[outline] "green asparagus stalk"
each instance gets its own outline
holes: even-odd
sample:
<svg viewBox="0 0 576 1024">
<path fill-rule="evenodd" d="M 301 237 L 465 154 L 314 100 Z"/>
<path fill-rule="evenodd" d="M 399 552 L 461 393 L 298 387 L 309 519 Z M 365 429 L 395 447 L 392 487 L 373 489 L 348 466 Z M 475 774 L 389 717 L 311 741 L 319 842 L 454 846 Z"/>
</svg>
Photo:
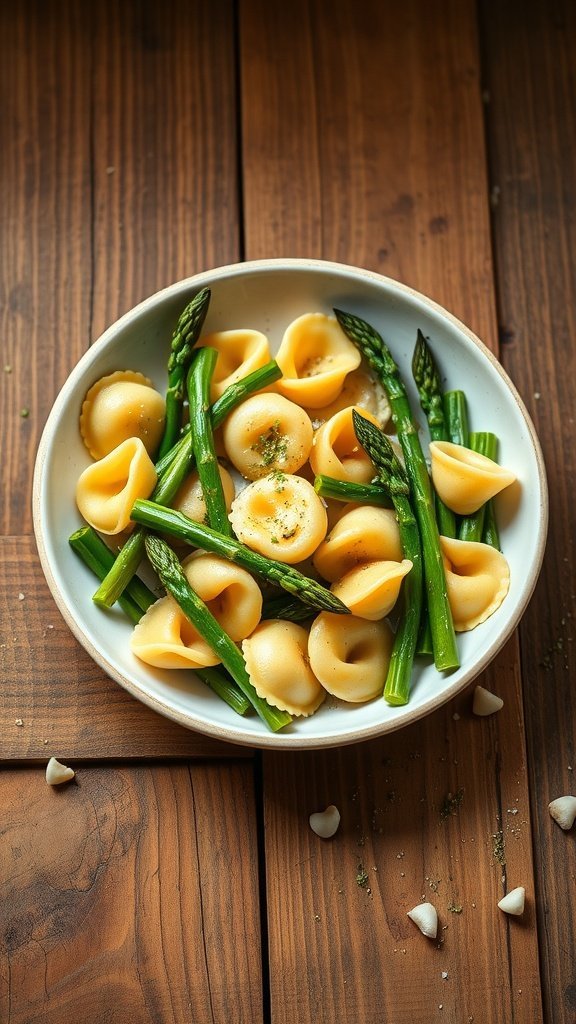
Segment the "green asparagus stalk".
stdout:
<svg viewBox="0 0 576 1024">
<path fill-rule="evenodd" d="M 211 381 L 218 354 L 216 350 L 211 348 L 202 348 L 197 353 L 192 362 L 188 376 L 188 391 L 191 432 L 191 441 L 200 484 L 204 498 L 209 526 L 221 533 L 232 537 L 232 529 L 229 521 L 216 452 L 211 421 L 209 398 Z"/>
<path fill-rule="evenodd" d="M 352 502 L 390 508 L 392 504 L 391 498 L 385 486 L 381 483 L 377 484 L 360 484 L 347 481 L 343 481 L 324 475 L 317 475 L 314 480 L 314 489 L 319 496 L 325 499 L 332 499 L 348 503 Z"/>
<path fill-rule="evenodd" d="M 195 673 L 215 694 L 232 708 L 237 714 L 244 716 L 252 705 L 235 681 L 230 678 L 226 672 L 215 667 L 195 668 Z"/>
<path fill-rule="evenodd" d="M 211 421 L 213 431 L 220 427 L 225 419 L 232 410 L 254 392 L 265 388 L 282 377 L 282 371 L 275 360 L 271 360 L 267 364 L 228 386 L 223 394 L 211 405 Z M 183 429 L 183 434 L 167 454 L 157 461 L 155 468 L 159 478 L 163 476 L 173 460 L 182 448 L 187 446 L 187 439 L 190 429 L 189 422 Z"/>
<path fill-rule="evenodd" d="M 468 541 L 481 542 L 483 538 L 485 520 L 487 505 L 485 504 L 474 513 L 461 518 L 458 536 L 460 540 Z M 468 447 L 474 451 L 493 460 L 497 458 L 498 439 L 492 432 L 474 432 L 469 434 L 469 440 Z"/>
<path fill-rule="evenodd" d="M 443 405 L 446 430 L 446 439 L 453 443 L 459 444 L 467 447 L 469 431 L 468 421 L 467 404 L 466 397 L 463 391 L 459 390 L 452 390 L 444 393 L 443 400 Z"/>
<path fill-rule="evenodd" d="M 249 677 L 241 651 L 223 629 L 205 604 L 190 585 L 174 552 L 162 538 L 148 534 L 145 541 L 147 556 L 167 590 L 177 602 L 185 615 L 219 658 L 224 666 L 266 725 L 275 732 L 292 722 L 290 715 L 273 707 L 259 697 Z"/>
<path fill-rule="evenodd" d="M 427 418 L 431 441 L 443 441 L 448 440 L 444 416 L 442 384 L 439 372 L 432 352 L 422 332 L 418 328 L 417 339 L 412 360 L 412 371 L 419 395 L 421 407 Z M 437 494 L 434 495 L 437 521 L 440 534 L 449 537 L 456 537 L 456 524 L 454 512 L 443 503 Z"/>
<path fill-rule="evenodd" d="M 262 611 L 262 619 L 281 619 L 299 623 L 311 618 L 315 613 L 311 608 L 295 598 L 287 597 L 283 595 L 268 598 L 263 602 Z"/>
<path fill-rule="evenodd" d="M 73 549 L 98 578 L 103 579 L 114 560 L 114 554 L 91 527 L 87 526 L 74 532 L 68 540 Z M 221 670 L 211 667 L 195 669 L 195 673 L 206 685 L 240 715 L 245 715 L 251 704 L 234 682 Z M 118 604 L 134 625 L 138 623 L 147 608 L 157 600 L 156 595 L 137 577 L 133 577 L 125 591 L 119 599 Z"/>
<path fill-rule="evenodd" d="M 179 437 L 186 379 L 193 351 L 203 326 L 211 296 L 210 289 L 204 287 L 189 303 L 180 316 L 172 337 L 170 355 L 168 361 L 168 387 L 166 395 L 166 416 L 164 432 L 159 449 L 158 457 L 160 458 L 168 452 Z"/>
<path fill-rule="evenodd" d="M 318 582 L 305 576 L 293 567 L 265 557 L 247 547 L 235 539 L 221 534 L 207 526 L 191 520 L 180 512 L 159 505 L 149 500 L 138 499 L 132 508 L 132 518 L 146 528 L 173 536 L 191 545 L 217 554 L 278 585 L 304 603 L 318 609 L 349 615 L 347 607 L 334 595 Z"/>
<path fill-rule="evenodd" d="M 388 348 L 376 330 L 363 320 L 351 314 L 335 310 L 336 317 L 345 332 L 365 356 L 386 390 L 398 438 L 402 448 L 411 492 L 412 502 L 421 537 L 428 608 L 433 645 L 435 666 L 441 671 L 458 667 L 459 659 L 452 617 L 448 599 L 445 575 L 433 503 L 432 490 L 428 470 L 412 415 L 405 387 L 396 364 Z"/>
<path fill-rule="evenodd" d="M 144 555 L 144 532 L 137 528 L 132 533 L 118 555 L 113 565 L 93 597 L 93 601 L 100 607 L 111 607 L 118 599 L 130 580 L 135 574 Z M 222 423 L 230 411 L 251 394 L 277 379 L 281 374 L 280 367 L 273 361 L 229 387 L 213 405 L 211 411 L 212 424 L 213 430 Z M 172 450 L 171 460 L 165 465 L 151 498 L 161 505 L 169 505 L 174 498 L 181 484 L 193 467 L 194 457 L 189 431 Z M 162 461 L 155 466 L 158 474 L 158 468 Z"/>
<path fill-rule="evenodd" d="M 498 550 L 501 550 L 499 531 L 495 513 L 494 500 L 490 499 L 486 506 L 484 521 L 484 526 L 482 538 L 483 543 L 487 544 Z"/>
<path fill-rule="evenodd" d="M 410 500 L 409 482 L 387 436 L 373 424 L 354 410 L 353 419 L 356 436 L 376 467 L 379 477 L 390 491 L 397 516 L 404 558 L 412 560 L 412 568 L 402 582 L 401 595 L 401 614 L 395 636 L 384 689 L 384 698 L 390 705 L 399 706 L 408 703 L 413 663 L 416 649 L 423 603 L 423 582 L 422 551 L 419 531 Z"/>
<path fill-rule="evenodd" d="M 104 579 L 116 559 L 114 554 L 92 527 L 84 526 L 73 533 L 69 538 L 69 544 L 75 552 L 100 580 Z M 125 590 L 118 599 L 118 604 L 134 624 L 138 622 L 143 613 L 157 600 L 156 596 L 137 576 L 133 576 Z"/>
</svg>

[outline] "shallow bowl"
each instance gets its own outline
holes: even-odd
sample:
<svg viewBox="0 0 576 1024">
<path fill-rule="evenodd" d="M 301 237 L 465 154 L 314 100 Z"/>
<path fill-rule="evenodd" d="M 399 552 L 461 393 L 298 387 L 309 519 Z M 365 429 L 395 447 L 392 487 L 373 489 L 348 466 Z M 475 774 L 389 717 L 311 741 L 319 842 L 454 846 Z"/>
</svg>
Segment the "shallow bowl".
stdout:
<svg viewBox="0 0 576 1024">
<path fill-rule="evenodd" d="M 179 282 L 150 297 L 117 321 L 92 345 L 73 370 L 57 398 L 45 426 L 37 456 L 34 480 L 34 527 L 42 565 L 54 599 L 74 635 L 102 668 L 139 700 L 182 725 L 225 740 L 259 747 L 306 748 L 340 745 L 370 738 L 404 727 L 455 696 L 485 669 L 513 632 L 530 599 L 542 562 L 547 528 L 548 508 L 544 464 L 536 433 L 519 394 L 492 353 L 461 322 L 430 299 L 397 282 L 362 269 L 313 260 L 289 259 L 245 263 L 212 270 Z M 298 720 L 281 733 L 271 734 L 256 716 L 241 718 L 210 692 L 192 672 L 155 670 L 134 658 L 129 647 L 130 625 L 117 608 L 105 613 L 91 602 L 96 580 L 67 545 L 69 535 L 82 524 L 74 500 L 76 480 L 90 460 L 79 434 L 78 422 L 83 397 L 96 379 L 117 369 L 137 369 L 148 375 L 160 391 L 165 391 L 168 343 L 177 317 L 188 300 L 203 286 L 210 286 L 212 295 L 205 331 L 250 327 L 266 333 L 275 352 L 286 326 L 300 314 L 313 311 L 331 313 L 334 306 L 355 313 L 372 323 L 387 341 L 401 369 L 419 423 L 423 422 L 409 368 L 418 327 L 430 339 L 446 388 L 462 388 L 467 394 L 471 430 L 492 430 L 500 439 L 499 462 L 515 471 L 518 482 L 496 499 L 502 549 L 510 565 L 511 585 L 505 601 L 490 619 L 470 632 L 458 634 L 461 668 L 449 674 L 439 674 L 432 664 L 416 663 L 409 704 L 390 708 L 381 698 L 358 706 L 329 700 L 310 718 Z"/>
</svg>

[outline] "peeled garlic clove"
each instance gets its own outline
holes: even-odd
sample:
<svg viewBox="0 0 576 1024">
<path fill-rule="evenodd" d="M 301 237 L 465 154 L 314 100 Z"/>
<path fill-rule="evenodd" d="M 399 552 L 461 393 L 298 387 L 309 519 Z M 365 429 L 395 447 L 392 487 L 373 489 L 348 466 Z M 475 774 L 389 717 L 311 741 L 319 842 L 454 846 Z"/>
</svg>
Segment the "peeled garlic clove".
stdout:
<svg viewBox="0 0 576 1024">
<path fill-rule="evenodd" d="M 569 830 L 572 826 L 576 818 L 576 797 L 571 795 L 567 795 L 554 799 L 549 805 L 549 811 L 552 817 L 562 829 Z"/>
<path fill-rule="evenodd" d="M 518 916 L 522 915 L 525 905 L 525 888 L 521 886 L 512 890 L 498 902 L 498 907 L 507 914 Z"/>
<path fill-rule="evenodd" d="M 431 903 L 425 902 L 414 907 L 411 911 L 407 912 L 407 916 L 412 920 L 426 937 L 432 938 L 436 938 L 438 927 L 438 918 L 436 909 Z"/>
<path fill-rule="evenodd" d="M 75 773 L 73 769 L 62 764 L 55 758 L 51 756 L 46 768 L 46 782 L 51 785 L 58 785 L 68 781 L 75 777 Z"/>
<path fill-rule="evenodd" d="M 479 716 L 488 716 L 500 710 L 503 706 L 503 700 L 483 687 L 479 685 L 475 688 L 473 700 L 473 713 Z"/>
<path fill-rule="evenodd" d="M 330 838 L 335 834 L 339 826 L 340 820 L 340 815 L 339 811 L 335 805 L 330 805 L 322 812 L 316 812 L 311 814 L 309 818 L 310 827 L 316 834 L 322 838 Z"/>
</svg>

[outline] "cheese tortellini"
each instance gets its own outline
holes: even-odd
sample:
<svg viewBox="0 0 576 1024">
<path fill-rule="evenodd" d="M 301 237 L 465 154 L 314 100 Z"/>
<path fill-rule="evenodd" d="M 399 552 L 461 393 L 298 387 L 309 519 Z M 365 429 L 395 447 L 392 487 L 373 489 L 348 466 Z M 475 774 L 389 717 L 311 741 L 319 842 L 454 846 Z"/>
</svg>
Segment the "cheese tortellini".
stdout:
<svg viewBox="0 0 576 1024">
<path fill-rule="evenodd" d="M 498 493 L 516 480 L 515 474 L 483 455 L 463 446 L 449 442 L 438 441 L 430 443 L 431 472 L 435 489 L 442 501 L 458 515 L 471 515 Z"/>
<path fill-rule="evenodd" d="M 80 431 L 85 444 L 92 457 L 97 460 L 101 459 L 130 437 L 139 437 L 150 456 L 154 455 L 162 436 L 165 419 L 165 399 L 154 388 L 151 381 L 141 373 L 130 371 L 117 371 L 98 380 L 87 392 L 82 408 L 80 419 Z"/>
<path fill-rule="evenodd" d="M 456 631 L 464 631 L 471 630 L 491 616 L 501 604 L 509 591 L 510 573 L 507 561 L 501 552 L 487 544 L 453 539 L 442 536 L 440 540 L 443 556 L 446 576 L 448 597 Z"/>
<path fill-rule="evenodd" d="M 194 470 L 179 488 L 174 499 L 171 504 L 174 509 L 180 511 L 190 519 L 200 523 L 205 523 L 207 514 L 205 501 L 197 470 Z M 218 469 L 222 483 L 225 502 L 227 510 L 229 511 L 235 495 L 235 484 L 230 474 L 226 468 L 219 464 Z"/>
<path fill-rule="evenodd" d="M 271 358 L 268 340 L 265 335 L 258 331 L 247 329 L 238 329 L 216 332 L 202 337 L 197 345 L 214 348 L 218 352 L 218 356 L 211 383 L 211 402 L 221 397 L 228 386 L 236 382 L 255 370 L 264 366 Z"/>
<path fill-rule="evenodd" d="M 243 568 L 214 554 L 204 552 L 192 554 L 181 565 L 191 586 L 234 641 L 240 641 L 249 635 L 256 627 L 260 621 L 262 608 L 262 593 L 254 578 Z"/>
<path fill-rule="evenodd" d="M 294 403 L 277 394 L 264 392 L 250 397 L 229 415 L 223 427 L 223 437 L 226 453 L 237 470 L 248 480 L 255 480 L 272 472 L 294 473 L 301 468 L 308 459 L 313 439 L 312 423 L 306 412 Z"/>
<path fill-rule="evenodd" d="M 286 397 L 307 408 L 320 408 L 335 400 L 342 390 L 346 375 L 359 366 L 362 357 L 355 345 L 347 338 L 335 318 L 321 313 L 309 313 L 299 317 L 288 326 L 284 334 L 276 359 L 284 374 L 276 386 L 278 391 Z"/>
<path fill-rule="evenodd" d="M 132 507 L 136 499 L 149 497 L 157 481 L 156 470 L 141 439 L 133 437 L 124 441 L 105 457 L 87 467 L 78 480 L 76 490 L 76 500 L 79 511 L 89 525 L 103 534 L 116 535 L 129 527 Z"/>
<path fill-rule="evenodd" d="M 220 659 L 201 636 L 171 596 L 167 595 L 153 604 L 134 628 L 131 638 L 131 650 L 140 660 L 154 667 L 173 669 L 189 669 L 209 667 L 218 664 Z"/>
<path fill-rule="evenodd" d="M 397 562 L 402 561 L 402 547 L 395 511 L 372 506 L 364 505 L 355 507 L 345 506 L 343 514 L 331 530 L 325 541 L 320 544 L 313 557 L 314 566 L 323 578 L 331 582 L 337 581 L 353 568 L 366 562 L 387 560 Z"/>
<path fill-rule="evenodd" d="M 309 482 L 298 476 L 274 473 L 247 485 L 234 500 L 229 518 L 236 536 L 249 547 L 261 554 L 287 564 L 295 564 L 311 556 L 325 536 L 327 528 L 327 517 L 324 505 Z"/>
<path fill-rule="evenodd" d="M 272 619 L 262 623 L 241 645 L 250 679 L 259 696 L 267 700 L 270 704 L 295 716 L 307 716 L 315 712 L 325 698 L 326 692 L 311 669 L 308 657 L 308 634 L 305 628 L 293 622 Z"/>
<path fill-rule="evenodd" d="M 352 614 L 358 617 L 374 621 L 384 618 L 392 611 L 398 598 L 403 579 L 411 569 L 413 562 L 404 558 L 401 562 L 391 561 L 376 561 L 357 566 L 332 585 L 331 590 L 350 610 Z"/>
<path fill-rule="evenodd" d="M 310 666 L 315 676 L 329 693 L 348 702 L 356 703 L 368 701 L 382 694 L 392 648 L 393 636 L 391 628 L 385 620 L 371 622 L 354 616 L 341 616 L 328 612 L 321 612 L 312 623 L 308 641 L 308 654 Z"/>
<path fill-rule="evenodd" d="M 373 479 L 375 472 L 373 464 L 357 440 L 353 424 L 352 413 L 354 409 L 377 426 L 380 426 L 376 417 L 361 407 L 347 407 L 334 415 L 316 431 L 310 456 L 310 464 L 315 474 L 330 476 L 338 480 L 360 483 L 368 483 Z"/>
</svg>

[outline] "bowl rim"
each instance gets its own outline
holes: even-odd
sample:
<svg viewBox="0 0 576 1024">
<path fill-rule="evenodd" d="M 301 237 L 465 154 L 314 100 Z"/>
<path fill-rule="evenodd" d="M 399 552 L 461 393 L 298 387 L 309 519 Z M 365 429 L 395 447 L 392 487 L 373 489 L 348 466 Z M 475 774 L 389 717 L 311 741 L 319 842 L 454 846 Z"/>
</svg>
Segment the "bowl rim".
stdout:
<svg viewBox="0 0 576 1024">
<path fill-rule="evenodd" d="M 114 321 L 86 350 L 69 373 L 50 410 L 39 441 L 34 467 L 32 493 L 33 527 L 41 565 L 53 598 L 69 629 L 89 655 L 108 675 L 143 704 L 186 728 L 225 742 L 261 749 L 309 749 L 332 748 L 374 739 L 414 723 L 447 703 L 461 692 L 486 669 L 512 636 L 533 594 L 542 565 L 548 532 L 549 502 L 544 457 L 532 419 L 516 387 L 497 358 L 479 337 L 451 312 L 425 294 L 395 279 L 358 266 L 311 258 L 278 257 L 233 263 L 210 269 L 172 283 L 147 297 Z M 53 573 L 44 539 L 41 513 L 45 466 L 53 429 L 79 377 L 111 339 L 149 309 L 178 294 L 215 283 L 222 278 L 279 270 L 331 273 L 344 277 L 365 279 L 418 302 L 447 320 L 485 356 L 502 379 L 518 407 L 526 425 L 538 471 L 540 510 L 538 541 L 531 571 L 518 598 L 516 610 L 497 639 L 489 645 L 479 660 L 454 683 L 444 686 L 440 692 L 418 706 L 405 705 L 401 720 L 391 719 L 351 730 L 342 735 L 303 737 L 296 734 L 267 732 L 257 735 L 242 728 L 240 716 L 238 728 L 231 728 L 199 719 L 193 713 L 177 710 L 153 694 L 147 693 L 116 669 L 86 635 L 68 607 Z"/>
</svg>

